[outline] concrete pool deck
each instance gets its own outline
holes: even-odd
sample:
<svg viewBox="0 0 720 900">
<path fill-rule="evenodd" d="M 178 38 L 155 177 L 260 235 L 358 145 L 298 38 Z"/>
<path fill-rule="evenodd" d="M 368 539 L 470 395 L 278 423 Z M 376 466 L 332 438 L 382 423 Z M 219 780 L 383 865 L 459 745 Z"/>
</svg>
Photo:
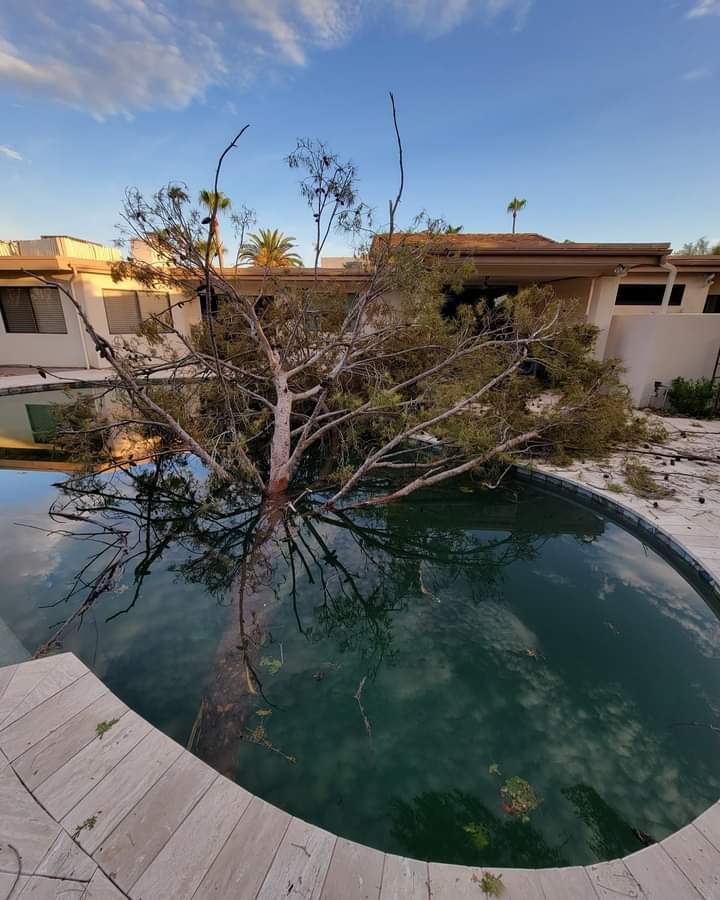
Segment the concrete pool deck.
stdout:
<svg viewBox="0 0 720 900">
<path fill-rule="evenodd" d="M 240 900 L 482 900 L 483 869 L 411 860 L 358 845 L 291 816 L 252 795 L 213 770 L 125 706 L 71 653 L 0 668 L 0 896 L 5 900 L 71 900 L 183 900 L 213 898 Z M 620 897 L 654 900 L 717 900 L 720 896 L 720 806 L 718 802 L 693 822 L 664 841 L 621 860 L 589 866 L 560 869 L 488 869 L 502 876 L 505 900 L 616 900 Z"/>
<path fill-rule="evenodd" d="M 667 839 L 628 857 L 591 866 L 533 870 L 453 866 L 404 858 L 361 846 L 290 816 L 224 778 L 129 709 L 76 657 L 67 653 L 0 668 L 0 900 L 121 900 L 222 900 L 484 900 L 481 881 L 485 871 L 502 876 L 504 900 L 720 900 L 720 801 Z M 717 459 L 720 454 L 720 424 L 665 419 L 673 435 L 668 444 L 614 457 L 606 462 L 534 470 L 526 475 L 607 507 L 683 557 L 716 590 L 720 579 L 720 489 L 711 468 L 700 460 L 669 461 L 666 452 Z M 607 489 L 608 482 L 623 485 L 625 456 L 643 458 L 658 479 L 676 491 L 673 497 L 651 500 Z"/>
<path fill-rule="evenodd" d="M 666 443 L 646 445 L 615 454 L 606 460 L 575 463 L 568 466 L 542 465 L 528 473 L 536 480 L 546 479 L 550 486 L 576 494 L 586 502 L 599 502 L 618 513 L 632 525 L 653 535 L 687 563 L 720 594 L 720 420 L 701 421 L 685 418 L 653 416 L 651 421 L 664 427 L 668 434 Z M 625 467 L 627 461 L 642 464 L 650 470 L 656 483 L 672 492 L 668 497 L 638 497 L 627 483 Z"/>
</svg>

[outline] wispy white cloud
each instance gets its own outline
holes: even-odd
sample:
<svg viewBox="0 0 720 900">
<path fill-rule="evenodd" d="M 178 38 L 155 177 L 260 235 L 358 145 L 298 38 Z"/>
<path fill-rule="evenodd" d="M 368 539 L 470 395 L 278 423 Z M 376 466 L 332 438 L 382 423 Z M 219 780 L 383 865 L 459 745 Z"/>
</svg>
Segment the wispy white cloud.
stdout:
<svg viewBox="0 0 720 900">
<path fill-rule="evenodd" d="M 471 0 L 392 0 L 392 4 L 400 17 L 404 19 L 411 27 L 418 29 L 432 36 L 438 36 L 449 32 L 470 16 L 474 14 L 490 18 L 495 18 L 503 14 L 510 14 L 517 29 L 523 26 L 534 0 Z"/>
<path fill-rule="evenodd" d="M 697 0 L 687 13 L 687 18 L 696 18 L 711 15 L 720 15 L 720 0 Z"/>
<path fill-rule="evenodd" d="M 76 0 L 72 16 L 64 6 L 61 11 L 49 0 L 40 0 L 32 5 L 10 0 L 10 10 L 4 9 L 4 19 L 0 18 L 0 84 L 11 85 L 22 92 L 41 96 L 85 110 L 98 117 L 163 107 L 181 108 L 203 95 L 209 86 L 223 76 L 225 66 L 219 49 L 211 37 L 195 22 L 178 13 L 170 14 L 162 4 L 145 0 Z"/>
<path fill-rule="evenodd" d="M 18 161 L 22 161 L 24 159 L 19 152 L 12 148 L 6 145 L 0 145 L 0 154 L 12 160 Z"/>
<path fill-rule="evenodd" d="M 261 38 L 269 38 L 273 49 L 279 52 L 283 61 L 302 66 L 307 62 L 307 53 L 312 47 L 327 48 L 341 44 L 351 36 L 360 19 L 360 6 L 358 0 L 230 0 L 229 9 L 234 15 L 233 28 L 242 22 L 252 30 L 244 38 L 265 55 L 266 50 Z M 221 8 L 229 8 L 220 0 L 209 0 Z"/>
<path fill-rule="evenodd" d="M 350 40 L 367 17 L 393 16 L 400 25 L 435 37 L 448 32 L 473 15 L 486 19 L 507 15 L 516 27 L 522 24 L 534 0 L 391 0 L 389 5 L 381 0 L 202 0 L 70 0 L 60 8 L 53 0 L 5 0 L 0 11 L 0 84 L 87 111 L 98 118 L 160 108 L 181 109 L 202 98 L 212 86 L 223 83 L 232 85 L 245 84 L 270 65 L 305 66 L 314 51 L 337 47 Z"/>
<path fill-rule="evenodd" d="M 711 76 L 712 70 L 708 67 L 700 67 L 688 71 L 683 74 L 682 79 L 688 81 L 694 81 L 706 79 Z"/>
</svg>

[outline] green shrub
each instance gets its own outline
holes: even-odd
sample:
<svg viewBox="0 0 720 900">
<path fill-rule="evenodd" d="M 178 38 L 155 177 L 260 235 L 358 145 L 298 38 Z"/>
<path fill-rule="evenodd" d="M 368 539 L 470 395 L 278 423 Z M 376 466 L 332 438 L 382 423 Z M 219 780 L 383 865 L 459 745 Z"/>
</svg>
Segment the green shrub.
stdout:
<svg viewBox="0 0 720 900">
<path fill-rule="evenodd" d="M 673 380 L 667 397 L 676 412 L 696 418 L 707 418 L 717 415 L 720 384 L 714 384 L 711 379 L 705 378 L 695 380 L 678 377 Z"/>
</svg>

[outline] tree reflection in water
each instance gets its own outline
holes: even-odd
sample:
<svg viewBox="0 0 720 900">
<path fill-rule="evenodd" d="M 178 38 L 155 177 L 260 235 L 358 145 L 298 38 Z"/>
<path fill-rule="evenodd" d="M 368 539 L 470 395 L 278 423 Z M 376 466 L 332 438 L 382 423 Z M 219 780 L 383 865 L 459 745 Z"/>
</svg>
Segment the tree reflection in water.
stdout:
<svg viewBox="0 0 720 900">
<path fill-rule="evenodd" d="M 511 482 L 498 492 L 480 492 L 472 481 L 416 495 L 411 502 L 330 515 L 303 496 L 274 509 L 253 497 L 219 490 L 191 458 L 169 456 L 160 463 L 76 478 L 62 484 L 52 512 L 57 528 L 76 543 L 57 542 L 61 565 L 48 589 L 79 568 L 66 596 L 55 601 L 65 618 L 39 653 L 67 644 L 92 662 L 93 641 L 100 641 L 99 672 L 122 698 L 178 739 L 189 738 L 196 754 L 262 797 L 345 836 L 406 854 L 490 865 L 548 865 L 605 858 L 642 847 L 642 828 L 661 837 L 701 805 L 705 796 L 679 778 L 696 744 L 685 750 L 667 737 L 668 691 L 671 673 L 645 705 L 647 676 L 658 674 L 639 652 L 620 670 L 615 663 L 619 645 L 642 648 L 649 639 L 674 641 L 700 684 L 708 679 L 704 659 L 678 644 L 676 626 L 644 599 L 656 594 L 624 587 L 610 562 L 621 541 L 640 554 L 639 571 L 675 581 L 680 600 L 692 592 L 656 558 L 645 565 L 642 545 L 590 509 Z M 505 778 L 527 779 L 544 799 L 527 824 L 503 813 L 496 766 Z M 624 764 L 630 746 L 646 761 L 647 777 L 640 785 Z M 711 772 L 712 762 L 697 756 L 702 772 Z M 90 625 L 77 638 L 69 636 L 88 619 Z"/>
<path fill-rule="evenodd" d="M 259 693 L 272 707 L 258 662 L 260 647 L 273 640 L 268 598 L 288 594 L 299 632 L 314 643 L 340 637 L 340 650 L 360 654 L 368 678 L 372 680 L 384 661 L 393 660 L 393 618 L 417 595 L 431 597 L 459 580 L 477 603 L 493 598 L 508 566 L 518 559 L 530 559 L 553 532 L 551 526 L 540 535 L 524 528 L 511 497 L 487 506 L 478 503 L 478 529 L 471 531 L 459 526 L 452 509 L 431 505 L 431 517 L 407 517 L 402 504 L 361 511 L 328 513 L 302 502 L 273 507 L 255 497 L 234 494 L 212 482 L 188 457 L 169 457 L 152 465 L 121 468 L 109 474 L 75 477 L 60 485 L 60 496 L 50 512 L 64 534 L 87 543 L 93 552 L 58 607 L 72 603 L 69 614 L 37 654 L 58 648 L 67 629 L 81 621 L 124 576 L 130 583 L 128 603 L 107 619 L 130 613 L 139 605 L 145 580 L 170 547 L 181 548 L 185 558 L 174 569 L 184 580 L 200 586 L 228 609 L 228 621 L 193 732 L 193 749 L 217 770 L 232 776 L 236 771 L 238 742 L 248 737 L 247 718 L 250 703 Z M 599 519 L 582 511 L 577 520 L 578 536 L 588 540 L 598 533 Z M 313 598 L 312 609 L 302 608 L 298 597 L 309 588 Z M 563 520 L 564 532 L 573 524 Z"/>
</svg>

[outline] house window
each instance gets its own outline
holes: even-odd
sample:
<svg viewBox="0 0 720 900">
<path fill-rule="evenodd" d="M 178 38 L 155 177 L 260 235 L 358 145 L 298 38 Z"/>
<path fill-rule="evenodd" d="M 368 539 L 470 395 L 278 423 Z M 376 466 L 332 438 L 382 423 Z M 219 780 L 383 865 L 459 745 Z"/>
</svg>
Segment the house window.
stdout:
<svg viewBox="0 0 720 900">
<path fill-rule="evenodd" d="M 711 294 L 707 296 L 703 311 L 703 313 L 720 314 L 720 294 Z"/>
<path fill-rule="evenodd" d="M 615 305 L 622 306 L 661 306 L 665 290 L 665 284 L 619 284 Z M 685 284 L 675 284 L 672 289 L 669 306 L 681 306 L 684 294 Z"/>
<path fill-rule="evenodd" d="M 138 334 L 142 323 L 152 316 L 157 317 L 171 326 L 172 322 L 169 295 L 161 292 L 139 291 L 105 290 L 103 296 L 106 314 L 110 333 L 119 335 Z"/>
<path fill-rule="evenodd" d="M 25 407 L 33 437 L 34 442 L 43 444 L 50 443 L 55 435 L 56 423 L 53 413 L 53 406 L 46 404 L 26 404 Z"/>
<path fill-rule="evenodd" d="M 0 287 L 0 308 L 5 329 L 9 333 L 68 333 L 58 289 L 50 287 Z"/>
</svg>

